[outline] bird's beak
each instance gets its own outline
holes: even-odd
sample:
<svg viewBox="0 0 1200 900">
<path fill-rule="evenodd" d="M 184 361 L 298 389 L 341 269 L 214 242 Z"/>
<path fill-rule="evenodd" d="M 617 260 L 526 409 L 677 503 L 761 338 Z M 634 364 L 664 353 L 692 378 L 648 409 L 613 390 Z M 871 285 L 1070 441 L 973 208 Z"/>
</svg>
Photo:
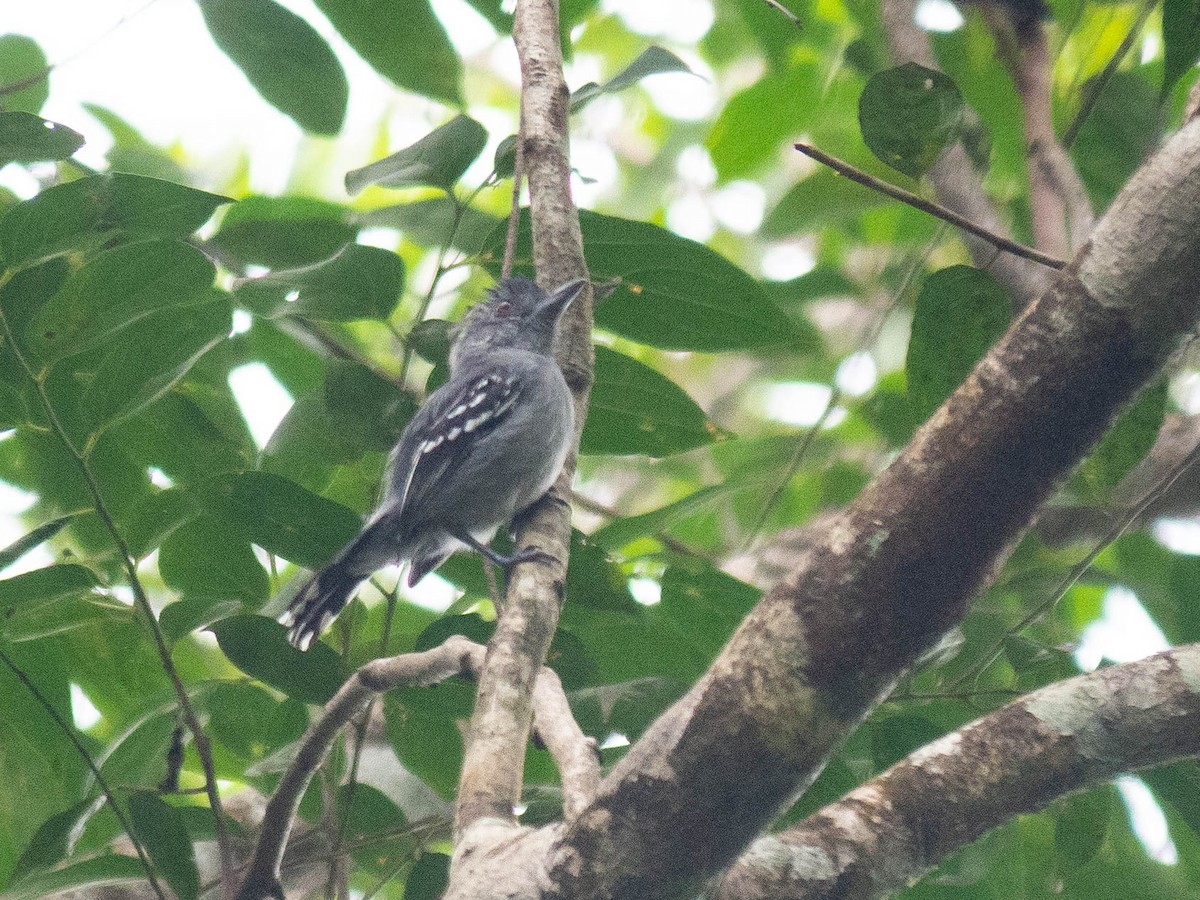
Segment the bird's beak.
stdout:
<svg viewBox="0 0 1200 900">
<path fill-rule="evenodd" d="M 541 314 L 549 312 L 556 318 L 563 313 L 570 304 L 580 295 L 587 284 L 587 279 L 578 278 L 567 282 L 556 289 L 551 293 L 539 304 L 537 312 Z"/>
</svg>

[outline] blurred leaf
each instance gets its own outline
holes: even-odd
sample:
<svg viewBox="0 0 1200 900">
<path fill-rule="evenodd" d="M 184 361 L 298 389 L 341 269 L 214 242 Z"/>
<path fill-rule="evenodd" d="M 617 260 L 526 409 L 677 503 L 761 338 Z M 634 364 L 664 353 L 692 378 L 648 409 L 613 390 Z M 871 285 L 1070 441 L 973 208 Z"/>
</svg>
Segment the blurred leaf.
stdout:
<svg viewBox="0 0 1200 900">
<path fill-rule="evenodd" d="M 471 6 L 484 17 L 498 34 L 511 34 L 513 22 L 513 15 L 502 10 L 502 0 L 468 0 Z"/>
<path fill-rule="evenodd" d="M 34 114 L 39 112 L 49 95 L 48 68 L 46 56 L 37 42 L 27 36 L 15 34 L 0 35 L 0 87 L 25 84 L 20 90 L 6 92 L 3 96 L 3 109 Z"/>
<path fill-rule="evenodd" d="M 500 218 L 482 211 L 473 206 L 457 209 L 455 202 L 446 196 L 434 196 L 413 202 L 383 207 L 360 214 L 357 220 L 363 227 L 385 227 L 399 229 L 409 240 L 426 247 L 451 246 L 468 253 L 475 253 L 481 249 L 490 235 L 503 222 Z M 459 217 L 455 227 L 456 213 Z"/>
<path fill-rule="evenodd" d="M 241 200 L 227 211 L 211 243 L 243 264 L 263 265 L 269 268 L 292 268 L 315 264 L 328 259 L 356 236 L 357 228 L 349 223 L 347 211 L 338 205 L 305 197 L 277 197 L 253 196 Z"/>
<path fill-rule="evenodd" d="M 214 624 L 211 629 L 216 636 L 221 649 L 233 664 L 246 673 L 302 703 L 323 704 L 329 701 L 342 683 L 340 659 L 328 645 L 316 640 L 307 651 L 301 651 L 288 643 L 286 629 L 273 619 L 252 615 L 242 615 L 224 619 Z"/>
<path fill-rule="evenodd" d="M 115 332 L 160 310 L 179 307 L 210 291 L 215 273 L 213 265 L 201 252 L 186 244 L 168 240 L 153 240 L 121 247 L 98 254 L 69 276 L 65 284 L 32 319 L 28 335 L 30 344 L 47 357 L 56 359 L 98 346 Z"/>
<path fill-rule="evenodd" d="M 1164 0 L 1162 14 L 1162 34 L 1164 46 L 1164 66 L 1161 96 L 1165 99 L 1180 78 L 1200 60 L 1200 0 Z"/>
<path fill-rule="evenodd" d="M 672 503 L 643 514 L 618 518 L 592 533 L 589 540 L 613 552 L 639 538 L 661 534 L 677 521 L 708 509 L 720 502 L 727 496 L 730 486 L 723 484 L 718 484 L 700 489 Z"/>
<path fill-rule="evenodd" d="M 46 160 L 61 160 L 69 158 L 85 143 L 84 136 L 61 124 L 47 120 L 27 112 L 0 112 L 0 166 L 13 162 L 34 162 Z"/>
<path fill-rule="evenodd" d="M 354 439 L 367 449 L 385 452 L 390 451 L 397 442 L 404 428 L 418 410 L 412 395 L 366 367 L 349 361 L 339 360 L 330 362 L 324 385 L 323 398 L 332 427 L 340 430 L 343 439 Z"/>
<path fill-rule="evenodd" d="M 661 580 L 661 602 L 652 611 L 660 611 L 685 632 L 689 645 L 710 660 L 714 658 L 761 596 L 760 590 L 723 572 L 704 561 L 680 561 L 668 567 Z"/>
<path fill-rule="evenodd" d="M 438 900 L 444 893 L 449 881 L 450 857 L 439 853 L 424 853 L 413 868 L 406 879 L 403 900 Z"/>
<path fill-rule="evenodd" d="M 819 169 L 800 181 L 787 192 L 767 215 L 761 228 L 767 237 L 784 237 L 803 233 L 823 227 L 844 227 L 855 221 L 865 212 L 891 202 L 878 192 L 870 190 L 826 169 Z"/>
<path fill-rule="evenodd" d="M 86 415 L 96 428 L 106 427 L 130 417 L 152 403 L 173 387 L 204 354 L 228 336 L 231 326 L 231 310 L 228 295 L 214 291 L 198 302 L 153 313 L 119 333 L 81 397 Z"/>
<path fill-rule="evenodd" d="M 1164 116 L 1153 86 L 1140 72 L 1115 72 L 1079 132 L 1070 152 L 1092 202 L 1098 210 L 1107 208 L 1128 179 L 1158 142 L 1164 126 Z M 1085 86 L 1084 91 L 1096 88 L 1098 82 L 1094 79 Z"/>
<path fill-rule="evenodd" d="M 176 183 L 186 180 L 186 173 L 180 164 L 166 151 L 149 142 L 133 125 L 110 109 L 97 104 L 84 102 L 80 105 L 109 132 L 113 142 L 106 156 L 111 171 L 154 178 Z"/>
<path fill-rule="evenodd" d="M 733 95 L 723 107 L 705 141 L 721 182 L 750 177 L 765 165 L 778 162 L 783 153 L 792 152 L 788 138 L 803 133 L 815 107 L 797 102 L 797 98 L 818 95 L 821 89 L 821 73 L 817 65 L 808 63 L 791 67 L 783 71 L 769 71 L 757 82 Z"/>
<path fill-rule="evenodd" d="M 11 616 L 15 608 L 40 604 L 89 593 L 99 583 L 95 573 L 85 566 L 71 563 L 50 566 L 0 580 L 0 608 L 6 616 Z"/>
<path fill-rule="evenodd" d="M 387 319 L 403 291 L 405 272 L 403 260 L 391 251 L 350 243 L 329 260 L 298 269 L 278 270 L 261 277 L 241 280 L 236 287 L 237 296 L 251 312 L 270 318 L 291 315 L 326 321 L 348 321 L 360 319 Z"/>
<path fill-rule="evenodd" d="M 796 338 L 790 320 L 769 301 L 761 285 L 747 273 L 707 247 L 655 225 L 581 210 L 580 219 L 589 271 L 594 281 L 618 277 L 622 284 L 596 308 L 596 325 L 636 341 L 664 349 L 717 351 L 784 345 Z M 531 250 L 528 208 L 522 211 L 513 271 L 530 275 Z M 489 237 L 490 269 L 497 275 L 505 238 L 503 226 Z"/>
<path fill-rule="evenodd" d="M 237 600 L 257 609 L 267 598 L 271 589 L 267 573 L 254 554 L 249 542 L 228 525 L 213 517 L 200 516 L 180 526 L 162 542 L 157 565 L 165 583 L 188 598 L 230 600 Z"/>
<path fill-rule="evenodd" d="M 394 690 L 384 696 L 384 714 L 388 739 L 402 765 L 445 799 L 452 798 L 456 790 L 463 757 L 462 737 L 457 723 L 469 721 L 475 692 L 473 686 L 457 677 L 431 686 Z"/>
<path fill-rule="evenodd" d="M 326 42 L 306 20 L 271 0 L 200 0 L 200 8 L 213 39 L 225 54 L 239 67 L 262 97 L 306 130 L 318 134 L 333 135 L 339 131 L 344 119 L 348 96 L 348 84 L 340 63 Z"/>
<path fill-rule="evenodd" d="M 958 141 L 962 134 L 965 105 L 962 96 L 954 82 L 942 73 L 910 62 L 871 76 L 862 92 L 859 103 L 859 120 L 864 142 L 881 161 L 911 177 L 919 177 L 930 168 L 944 149 Z"/>
<path fill-rule="evenodd" d="M 569 109 L 570 113 L 576 113 L 601 94 L 619 92 L 652 75 L 673 72 L 682 72 L 692 74 L 690 67 L 673 52 L 657 45 L 650 45 L 637 58 L 612 78 L 603 84 L 587 83 L 572 93 Z"/>
<path fill-rule="evenodd" d="M 1107 500 L 1111 491 L 1123 477 L 1143 459 L 1155 442 L 1164 419 L 1168 397 L 1166 384 L 1162 383 L 1144 391 L 1117 419 L 1081 467 L 1080 474 L 1088 486 L 1090 494 L 1101 501 Z"/>
<path fill-rule="evenodd" d="M 280 700 L 264 689 L 245 680 L 219 683 L 207 699 L 212 733 L 223 745 L 246 759 L 257 760 L 303 736 L 308 724 L 308 714 L 303 704 L 294 699 Z"/>
<path fill-rule="evenodd" d="M 595 377 L 581 444 L 581 452 L 596 454 L 641 454 L 660 457 L 707 444 L 718 438 L 722 433 L 687 394 L 673 382 L 645 364 L 602 346 L 595 347 Z"/>
<path fill-rule="evenodd" d="M 290 561 L 309 568 L 316 568 L 325 563 L 360 531 L 362 523 L 358 515 L 348 508 L 308 491 L 286 478 L 266 472 L 242 472 L 214 479 L 204 499 L 213 511 L 220 515 L 250 541 Z"/>
<path fill-rule="evenodd" d="M 454 323 L 437 319 L 426 319 L 415 324 L 408 335 L 408 346 L 423 359 L 434 364 L 447 363 L 451 346 Z"/>
<path fill-rule="evenodd" d="M 34 873 L 0 893 L 0 900 L 41 900 L 68 890 L 128 886 L 145 883 L 145 871 L 137 858 L 111 853 L 106 854 L 71 863 L 52 871 Z"/>
<path fill-rule="evenodd" d="M 380 73 L 402 88 L 455 105 L 461 105 L 461 63 L 442 26 L 431 9 L 429 0 L 317 0 L 317 6 L 357 53 Z"/>
<path fill-rule="evenodd" d="M 1157 797 L 1171 806 L 1196 835 L 1200 837 L 1200 763 L 1194 760 L 1181 760 L 1145 773 L 1142 776 Z"/>
<path fill-rule="evenodd" d="M 165 636 L 171 641 L 177 641 L 195 631 L 205 629 L 213 623 L 242 612 L 244 608 L 242 602 L 235 600 L 223 600 L 211 597 L 201 597 L 196 599 L 185 599 L 166 605 L 160 613 L 159 623 Z"/>
<path fill-rule="evenodd" d="M 1064 871 L 1084 866 L 1095 857 L 1105 842 L 1114 800 L 1114 792 L 1110 786 L 1106 785 L 1068 798 L 1060 802 L 1054 816 L 1054 841 Z"/>
<path fill-rule="evenodd" d="M 1005 288 L 986 272 L 966 266 L 951 266 L 934 273 L 925 282 L 917 299 L 906 363 L 909 395 L 915 415 L 922 420 L 928 417 L 964 379 L 985 352 L 1006 329 L 1010 318 L 1011 303 Z"/>
<path fill-rule="evenodd" d="M 70 833 L 76 826 L 84 812 L 91 806 L 90 801 L 82 801 L 65 810 L 51 816 L 40 825 L 11 872 L 11 884 L 18 884 L 27 876 L 38 871 L 52 868 L 67 856 Z"/>
<path fill-rule="evenodd" d="M 481 123 L 464 115 L 459 115 L 431 132 L 417 142 L 367 166 L 348 172 L 345 177 L 346 192 L 354 196 L 370 185 L 390 188 L 432 186 L 450 190 L 485 147 L 488 135 Z"/>
<path fill-rule="evenodd" d="M 339 804 L 343 833 L 350 841 L 359 842 L 373 836 L 398 830 L 406 824 L 406 817 L 399 807 L 385 794 L 377 788 L 361 783 L 341 785 L 339 789 Z"/>
<path fill-rule="evenodd" d="M 81 513 L 73 513 L 52 520 L 39 526 L 0 551 L 0 570 L 3 570 L 29 552 L 52 538 Z"/>
<path fill-rule="evenodd" d="M 142 498 L 118 524 L 132 555 L 137 559 L 141 559 L 155 549 L 182 524 L 194 516 L 196 511 L 193 499 L 189 492 L 180 488 L 168 488 L 151 493 Z"/>
<path fill-rule="evenodd" d="M 149 856 L 155 869 L 167 882 L 180 900 L 195 900 L 199 893 L 199 877 L 193 853 L 191 840 L 183 824 L 178 810 L 150 792 L 136 791 L 129 798 L 129 811 L 133 829 Z"/>
</svg>

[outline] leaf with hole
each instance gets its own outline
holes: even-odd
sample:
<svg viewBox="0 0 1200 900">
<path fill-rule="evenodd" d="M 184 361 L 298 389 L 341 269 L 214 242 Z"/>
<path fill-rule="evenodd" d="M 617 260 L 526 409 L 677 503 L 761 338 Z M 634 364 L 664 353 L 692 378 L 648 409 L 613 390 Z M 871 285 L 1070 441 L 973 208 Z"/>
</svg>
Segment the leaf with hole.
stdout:
<svg viewBox="0 0 1200 900">
<path fill-rule="evenodd" d="M 238 298 L 255 315 L 273 318 L 292 315 L 323 321 L 349 321 L 367 319 L 387 319 L 404 289 L 405 264 L 397 254 L 382 249 L 350 243 L 328 260 L 306 267 L 274 271 L 261 277 L 240 280 L 234 289 Z"/>
<path fill-rule="evenodd" d="M 0 166 L 13 162 L 59 161 L 69 158 L 85 143 L 84 137 L 66 126 L 26 112 L 0 112 Z"/>
<path fill-rule="evenodd" d="M 959 140 L 963 131 L 965 104 L 956 84 L 943 73 L 910 63 L 872 75 L 863 90 L 859 102 L 859 122 L 864 142 L 882 162 L 912 177 L 919 177 L 931 167 L 944 149 Z"/>
</svg>

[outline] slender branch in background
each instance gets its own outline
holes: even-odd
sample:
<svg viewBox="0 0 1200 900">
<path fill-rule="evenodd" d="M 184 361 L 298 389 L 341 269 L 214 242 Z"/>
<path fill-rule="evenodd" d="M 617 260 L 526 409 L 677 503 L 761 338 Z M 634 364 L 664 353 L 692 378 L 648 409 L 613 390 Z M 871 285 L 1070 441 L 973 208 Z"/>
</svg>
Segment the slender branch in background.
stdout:
<svg viewBox="0 0 1200 900">
<path fill-rule="evenodd" d="M 582 509 L 611 520 L 622 518 L 622 513 L 592 498 L 573 490 L 570 495 L 571 502 Z M 712 556 L 692 547 L 661 531 L 654 534 L 655 539 L 670 551 L 711 562 Z"/>
<path fill-rule="evenodd" d="M 1026 615 L 1023 619 L 1006 632 L 1006 636 L 1018 634 L 1053 609 L 1088 570 L 1103 551 L 1126 532 L 1142 515 L 1166 493 L 1179 478 L 1200 460 L 1200 444 L 1198 444 L 1161 479 L 1138 499 L 1127 507 L 1125 512 L 1093 547 L 1084 558 L 1072 567 L 1054 592 Z M 973 666 L 955 680 L 954 687 L 980 676 L 999 658 L 1003 651 L 1003 638 L 983 656 L 981 662 Z"/>
<path fill-rule="evenodd" d="M 798 151 L 856 182 L 930 214 L 986 241 L 999 249 L 1036 262 L 1053 269 L 1062 269 L 1067 261 L 1034 249 L 988 230 L 942 206 L 875 177 L 804 142 L 793 145 Z"/>
<path fill-rule="evenodd" d="M 232 853 L 218 789 L 210 744 L 176 668 L 146 592 L 137 571 L 137 564 L 108 509 L 87 457 L 75 446 L 54 409 L 41 378 L 33 370 L 16 342 L 4 312 L 0 309 L 0 323 L 4 338 L 20 365 L 32 382 L 51 428 L 63 443 L 78 467 L 93 501 L 94 508 L 117 549 L 134 595 L 135 603 L 151 633 L 162 666 L 175 692 L 183 718 L 190 732 L 205 775 L 206 791 L 214 821 L 222 874 L 222 897 L 232 897 L 234 871 Z"/>
<path fill-rule="evenodd" d="M 815 422 L 804 432 L 785 469 L 782 477 L 764 505 L 742 546 L 742 553 L 748 553 L 753 547 L 771 513 L 803 463 L 815 441 L 816 437 L 843 396 L 843 392 L 835 381 L 830 387 L 830 393 L 822 411 Z M 857 353 L 865 352 L 873 348 L 888 318 L 907 293 L 913 282 L 942 238 L 946 225 L 941 224 L 922 253 L 917 256 L 887 303 L 871 319 L 855 344 Z"/>
<path fill-rule="evenodd" d="M 118 804 L 111 789 L 93 758 L 77 737 L 74 730 L 59 714 L 55 708 L 25 672 L 14 663 L 4 650 L 0 647 L 0 660 L 20 681 L 68 739 L 89 769 L 121 827 L 132 843 L 139 860 L 145 871 L 147 879 L 159 900 L 168 900 L 155 874 L 143 847 L 131 824 Z"/>
<path fill-rule="evenodd" d="M 1085 88 L 1081 102 L 1075 116 L 1063 134 L 1061 141 L 1063 147 L 1068 150 L 1072 147 L 1082 127 L 1094 109 L 1101 95 L 1136 40 L 1149 16 L 1157 5 L 1157 0 L 1144 0 L 1136 18 L 1123 40 L 1103 70 L 1089 86 Z"/>
<path fill-rule="evenodd" d="M 1053 57 L 1044 25 L 1026 9 L 1008 5 L 984 5 L 982 14 L 994 38 L 998 55 L 1012 78 L 1020 103 L 1025 145 L 1030 215 L 1035 246 L 1043 253 L 1068 257 L 1091 229 L 1094 221 L 1090 201 L 1072 160 L 1056 136 L 1053 119 Z"/>
<path fill-rule="evenodd" d="M 762 0 L 766 5 L 780 13 L 790 20 L 793 25 L 799 30 L 803 30 L 804 26 L 803 22 L 800 16 L 790 10 L 777 0 Z"/>
<path fill-rule="evenodd" d="M 519 121 L 514 152 L 514 164 L 512 198 L 507 227 L 503 261 L 501 274 L 503 278 L 508 278 L 511 274 L 519 228 L 521 190 L 524 174 L 523 146 L 524 124 L 523 110 L 518 112 Z"/>
</svg>

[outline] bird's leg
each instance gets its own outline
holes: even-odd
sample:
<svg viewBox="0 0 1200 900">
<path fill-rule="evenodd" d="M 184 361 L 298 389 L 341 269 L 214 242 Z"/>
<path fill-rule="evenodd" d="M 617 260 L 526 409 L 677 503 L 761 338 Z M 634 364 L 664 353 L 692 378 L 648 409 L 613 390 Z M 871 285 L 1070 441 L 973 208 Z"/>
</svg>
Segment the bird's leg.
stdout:
<svg viewBox="0 0 1200 900">
<path fill-rule="evenodd" d="M 540 548 L 532 547 L 519 550 L 508 556 L 502 554 L 468 534 L 464 533 L 453 535 L 460 541 L 478 552 L 487 559 L 504 570 L 507 575 L 513 565 L 538 559 L 553 561 L 555 557 Z"/>
</svg>

